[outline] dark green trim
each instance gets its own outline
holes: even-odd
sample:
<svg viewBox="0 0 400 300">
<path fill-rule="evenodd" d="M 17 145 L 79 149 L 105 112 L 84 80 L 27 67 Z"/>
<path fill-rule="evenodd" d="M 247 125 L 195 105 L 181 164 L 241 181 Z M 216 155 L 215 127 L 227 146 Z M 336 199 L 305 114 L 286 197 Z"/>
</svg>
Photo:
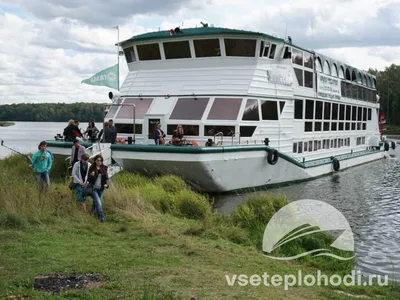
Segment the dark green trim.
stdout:
<svg viewBox="0 0 400 300">
<path fill-rule="evenodd" d="M 243 95 L 237 94 L 195 94 L 191 93 L 193 94 L 174 94 L 162 95 L 158 94 L 151 95 L 153 94 L 147 95 L 140 94 L 134 95 L 121 95 L 121 97 L 128 98 L 155 98 L 159 97 L 163 98 L 178 97 L 187 97 L 191 98 L 198 97 L 239 97 L 243 98 L 254 97 L 262 99 L 273 99 L 290 100 L 294 100 L 293 96 L 281 97 L 283 96 L 270 96 L 251 94 L 241 94 Z"/>
<path fill-rule="evenodd" d="M 111 150 L 114 151 L 140 152 L 161 153 L 175 153 L 198 154 L 221 153 L 241 152 L 256 151 L 265 151 L 269 152 L 272 148 L 264 145 L 252 145 L 217 147 L 204 147 L 166 146 L 144 145 L 137 145 L 115 144 L 111 146 Z M 303 169 L 317 167 L 322 165 L 331 164 L 332 162 L 331 156 L 323 158 L 307 161 L 303 163 L 284 153 L 279 152 L 279 156 L 289 162 Z M 372 154 L 379 152 L 382 152 L 382 150 L 371 151 L 367 150 L 352 152 L 335 156 L 339 161 Z"/>
<path fill-rule="evenodd" d="M 46 142 L 48 147 L 68 148 L 72 148 L 73 144 L 73 142 L 57 141 L 51 140 L 47 140 Z M 84 142 L 80 142 L 81 145 L 87 148 L 93 145 L 91 144 L 93 143 Z"/>
<path fill-rule="evenodd" d="M 270 39 L 281 42 L 285 41 L 280 38 L 269 35 L 259 32 L 250 31 L 217 27 L 199 27 L 197 28 L 182 28 L 180 33 L 170 35 L 169 30 L 158 31 L 154 32 L 150 32 L 134 36 L 127 40 L 120 42 L 120 46 L 124 47 L 126 45 L 131 43 L 154 40 L 166 39 L 189 38 L 189 37 L 219 35 L 219 36 L 224 35 L 252 36 L 257 38 L 262 37 Z M 116 46 L 119 44 L 115 44 Z"/>
</svg>

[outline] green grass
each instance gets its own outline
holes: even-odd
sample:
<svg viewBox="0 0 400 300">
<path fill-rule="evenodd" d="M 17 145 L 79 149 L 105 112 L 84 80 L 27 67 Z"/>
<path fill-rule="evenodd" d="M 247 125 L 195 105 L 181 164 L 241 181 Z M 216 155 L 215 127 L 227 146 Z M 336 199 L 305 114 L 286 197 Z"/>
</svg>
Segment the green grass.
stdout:
<svg viewBox="0 0 400 300">
<path fill-rule="evenodd" d="M 305 274 L 316 274 L 316 266 L 326 274 L 349 272 L 350 265 L 327 259 L 307 259 L 285 262 L 268 259 L 262 255 L 261 246 L 263 230 L 273 214 L 288 202 L 283 196 L 265 195 L 251 199 L 237 208 L 232 215 L 224 216 L 218 215 L 212 211 L 212 200 L 187 188 L 182 180 L 172 175 L 151 179 L 122 172 L 114 177 L 111 188 L 105 192 L 104 203 L 106 222 L 101 224 L 93 217 L 78 210 L 72 195 L 63 179 L 62 158 L 57 157 L 52 174 L 52 190 L 46 195 L 39 195 L 34 184 L 32 171 L 23 159 L 14 156 L 0 161 L 0 295 L 6 299 L 11 296 L 28 297 L 32 299 L 189 299 L 193 296 L 197 299 L 288 299 L 355 299 L 333 291 L 342 290 L 348 293 L 383 299 L 400 299 L 400 290 L 399 286 L 379 287 L 313 287 L 295 286 L 286 291 L 281 287 L 228 286 L 225 275 L 242 274 L 297 274 L 299 269 Z M 35 276 L 62 272 L 95 272 L 108 279 L 102 287 L 76 291 L 67 291 L 53 295 L 32 290 Z M 331 236 L 323 235 L 318 239 L 314 237 L 298 241 L 290 247 L 282 248 L 278 254 L 285 255 L 311 247 L 328 245 L 332 240 Z"/>
</svg>

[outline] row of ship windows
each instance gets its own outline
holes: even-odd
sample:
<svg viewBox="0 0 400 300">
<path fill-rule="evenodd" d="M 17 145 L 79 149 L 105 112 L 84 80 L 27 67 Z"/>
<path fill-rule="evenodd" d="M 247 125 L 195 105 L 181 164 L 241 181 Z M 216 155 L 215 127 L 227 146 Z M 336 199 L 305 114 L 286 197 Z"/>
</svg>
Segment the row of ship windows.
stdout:
<svg viewBox="0 0 400 300">
<path fill-rule="evenodd" d="M 275 120 L 279 120 L 279 115 L 283 110 L 285 105 L 285 101 L 257 100 L 259 99 L 247 99 L 241 119 L 245 121 Z M 171 114 L 170 119 L 175 120 L 201 120 L 211 99 L 209 98 L 179 98 Z M 209 120 L 237 120 L 243 100 L 242 98 L 215 98 L 206 119 Z M 123 100 L 121 109 L 118 112 L 119 106 L 112 106 L 106 118 L 129 119 L 133 119 L 133 112 L 132 108 L 122 105 L 130 105 L 135 104 L 136 108 L 135 115 L 135 119 L 143 119 L 145 114 L 148 110 L 154 98 L 127 98 Z"/>
<path fill-rule="evenodd" d="M 234 39 L 224 38 L 225 56 L 248 57 L 255 57 L 257 40 L 251 39 Z M 195 57 L 221 57 L 221 48 L 219 38 L 214 39 L 205 39 L 193 40 L 194 51 Z M 161 43 L 164 50 L 165 59 L 174 59 L 191 58 L 190 41 L 183 41 L 165 42 Z M 160 43 L 151 43 L 149 44 L 142 44 L 136 45 L 137 54 L 140 61 L 157 60 L 161 60 Z M 137 61 L 136 55 L 133 46 L 124 49 L 125 56 L 128 63 Z M 275 55 L 276 45 L 274 44 L 268 54 L 269 58 L 273 59 Z"/>
<path fill-rule="evenodd" d="M 300 120 L 306 119 L 307 120 L 337 120 L 360 121 L 364 121 L 371 120 L 372 116 L 372 109 L 364 107 L 334 103 L 328 101 L 310 100 L 303 100 L 295 99 L 294 118 Z"/>
<path fill-rule="evenodd" d="M 367 123 L 357 122 L 345 122 L 347 123 L 342 122 L 336 123 L 338 122 L 305 122 L 304 125 L 304 131 L 307 132 L 333 131 L 344 131 L 367 130 Z"/>
<path fill-rule="evenodd" d="M 203 129 L 205 137 L 213 137 L 216 133 L 222 132 L 224 136 L 239 136 L 239 134 L 235 132 L 236 126 L 231 124 L 231 126 L 227 125 L 222 126 L 220 125 L 205 125 Z M 200 136 L 200 125 L 184 124 L 180 124 L 183 128 L 185 136 Z M 115 124 L 118 133 L 125 134 L 133 134 L 133 124 L 122 124 L 118 123 Z M 257 126 L 239 126 L 240 137 L 251 137 L 253 134 Z M 178 124 L 168 124 L 166 135 L 172 135 Z M 142 124 L 135 124 L 135 134 L 144 134 Z M 149 134 L 151 134 L 155 128 L 149 128 Z"/>
<path fill-rule="evenodd" d="M 316 151 L 324 149 L 324 150 L 333 148 L 350 147 L 350 138 L 348 137 L 346 138 L 339 138 L 319 140 L 301 142 L 297 142 L 293 143 L 293 153 L 297 153 L 300 154 L 304 152 L 309 152 Z M 365 137 L 357 137 L 356 140 L 356 145 L 364 145 L 365 143 Z"/>
</svg>

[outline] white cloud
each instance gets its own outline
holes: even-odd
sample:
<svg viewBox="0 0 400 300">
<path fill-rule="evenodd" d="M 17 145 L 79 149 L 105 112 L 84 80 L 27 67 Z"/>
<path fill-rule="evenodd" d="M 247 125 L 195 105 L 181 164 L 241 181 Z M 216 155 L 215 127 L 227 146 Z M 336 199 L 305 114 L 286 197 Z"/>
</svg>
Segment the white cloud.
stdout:
<svg viewBox="0 0 400 300">
<path fill-rule="evenodd" d="M 106 101 L 109 88 L 80 84 L 81 80 L 88 78 L 97 72 L 116 63 L 116 52 L 117 32 L 110 27 L 120 23 L 120 41 L 125 40 L 136 34 L 160 29 L 171 29 L 183 23 L 185 27 L 199 26 L 201 21 L 217 26 L 253 30 L 275 34 L 282 37 L 287 33 L 292 37 L 294 43 L 306 48 L 310 48 L 359 68 L 364 69 L 373 68 L 382 69 L 392 63 L 400 63 L 399 17 L 400 9 L 399 0 L 392 1 L 382 0 L 324 0 L 313 3 L 303 0 L 290 1 L 284 0 L 280 2 L 260 0 L 247 1 L 243 0 L 161 1 L 121 0 L 111 3 L 104 0 L 88 1 L 68 0 L 49 1 L 11 0 L 0 0 L 0 104 L 26 102 L 71 102 L 82 101 L 95 102 Z M 121 83 L 127 72 L 125 60 L 121 57 Z M 10 11 L 11 4 L 16 7 Z"/>
</svg>

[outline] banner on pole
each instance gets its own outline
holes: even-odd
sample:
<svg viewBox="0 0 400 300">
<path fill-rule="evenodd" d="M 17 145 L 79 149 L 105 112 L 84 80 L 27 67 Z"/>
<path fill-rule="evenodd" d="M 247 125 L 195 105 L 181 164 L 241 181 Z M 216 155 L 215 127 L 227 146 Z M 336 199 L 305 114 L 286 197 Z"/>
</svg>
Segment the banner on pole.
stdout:
<svg viewBox="0 0 400 300">
<path fill-rule="evenodd" d="M 87 79 L 81 81 L 81 83 L 85 83 L 90 85 L 105 86 L 118 90 L 119 89 L 118 84 L 118 64 L 103 70 L 97 73 L 91 77 Z"/>
</svg>

